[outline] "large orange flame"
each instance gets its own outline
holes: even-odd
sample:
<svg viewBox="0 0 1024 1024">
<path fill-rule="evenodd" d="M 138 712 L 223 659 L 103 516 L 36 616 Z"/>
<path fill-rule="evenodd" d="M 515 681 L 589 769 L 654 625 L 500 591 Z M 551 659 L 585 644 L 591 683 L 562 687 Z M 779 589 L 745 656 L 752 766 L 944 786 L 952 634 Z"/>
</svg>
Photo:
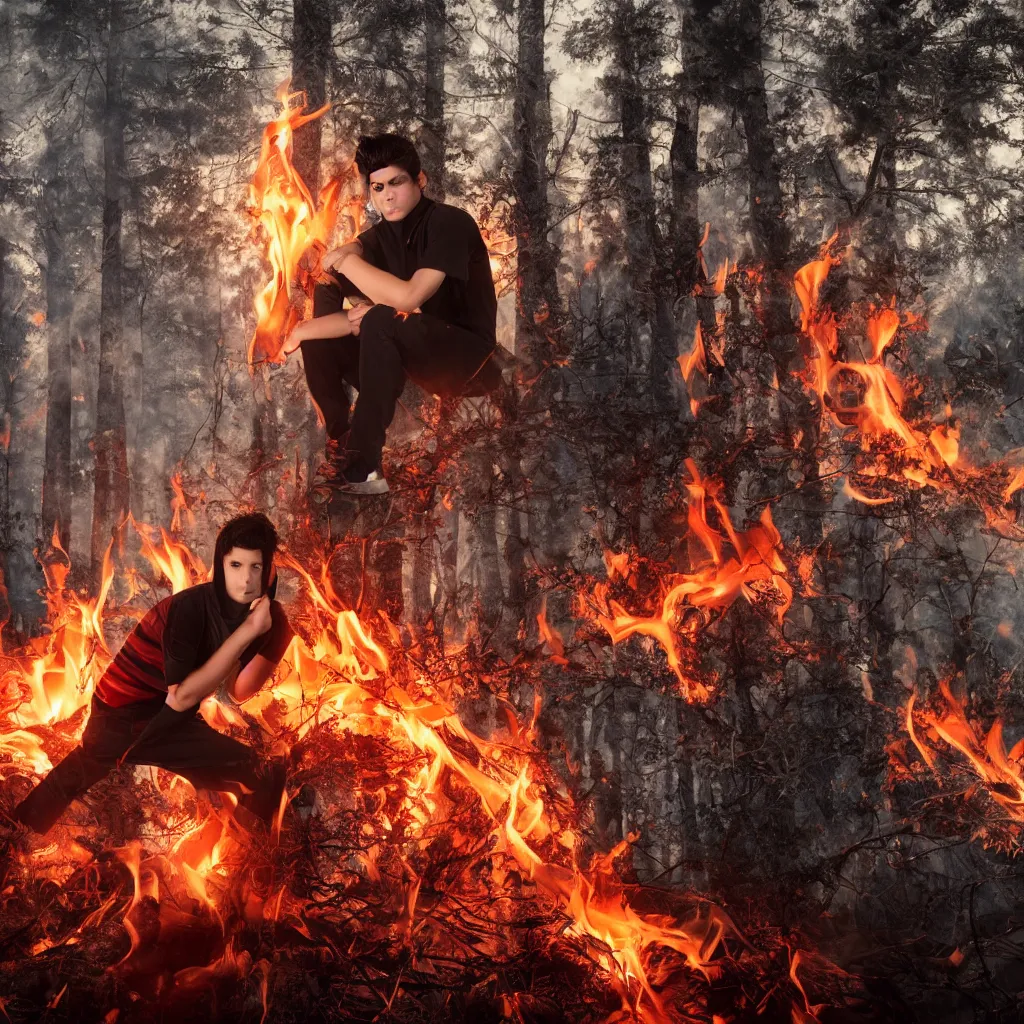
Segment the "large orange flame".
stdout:
<svg viewBox="0 0 1024 1024">
<path fill-rule="evenodd" d="M 488 739 L 463 724 L 453 703 L 412 665 L 396 665 L 370 628 L 291 557 L 281 561 L 297 570 L 307 589 L 313 628 L 309 647 L 295 637 L 272 684 L 246 703 L 248 720 L 260 721 L 273 703 L 275 728 L 293 743 L 316 726 L 384 735 L 393 743 L 416 751 L 423 762 L 405 777 L 405 818 L 421 829 L 447 813 L 446 773 L 475 795 L 478 809 L 497 841 L 487 854 L 497 872 L 507 860 L 565 913 L 570 931 L 590 947 L 594 960 L 605 969 L 630 1013 L 652 1024 L 668 1024 L 670 1017 L 648 972 L 649 958 L 657 948 L 676 950 L 696 972 L 710 977 L 710 961 L 725 938 L 738 935 L 727 915 L 707 903 L 686 922 L 636 912 L 612 865 L 625 846 L 584 866 L 577 857 L 576 813 L 567 795 L 555 793 L 537 775 L 536 716 L 526 725 L 507 707 L 508 729 Z M 19 703 L 7 708 L 10 727 L 0 730 L 5 750 L 18 750 L 21 767 L 40 773 L 49 766 L 41 747 L 26 740 L 19 713 L 37 726 L 55 722 L 83 702 L 109 654 L 102 642 L 102 605 L 57 592 L 48 596 L 64 625 L 47 640 L 53 647 L 18 657 L 14 680 L 22 688 L 50 671 L 56 658 L 66 670 L 27 714 Z M 162 855 L 146 857 L 137 843 L 119 853 L 134 878 L 134 895 L 123 919 L 133 943 L 125 960 L 135 956 L 140 940 L 133 913 L 143 896 L 161 899 L 157 867 L 219 921 L 240 842 L 230 818 L 204 812 Z M 204 575 L 202 563 L 169 534 L 142 532 L 144 555 L 174 588 Z M 736 556 L 725 557 L 720 543 L 713 558 L 727 574 L 775 563 L 770 519 L 743 534 L 727 528 Z M 721 604 L 730 585 L 741 591 L 750 575 L 689 592 L 696 607 Z M 420 882 L 410 866 L 399 926 L 410 932 L 414 927 Z M 236 711 L 221 707 L 217 724 L 231 723 Z M 223 960 L 202 970 L 220 972 L 233 957 Z M 72 632 L 78 643 L 71 658 L 65 653 Z M 693 468 L 693 488 L 707 488 Z M 372 855 L 366 857 L 368 871 L 372 876 Z"/>
<path fill-rule="evenodd" d="M 264 129 L 260 156 L 249 190 L 249 213 L 254 222 L 254 233 L 263 246 L 273 274 L 255 299 L 257 324 L 248 349 L 249 363 L 264 360 L 281 362 L 281 349 L 288 333 L 301 317 L 289 298 L 289 288 L 297 279 L 301 262 L 307 251 L 316 252 L 315 263 L 326 248 L 337 220 L 342 181 L 336 178 L 325 184 L 315 204 L 306 185 L 292 164 L 293 133 L 303 125 L 322 116 L 329 106 L 304 114 L 305 94 L 290 92 L 287 81 L 279 90 L 277 96 L 282 105 L 282 113 Z"/>
<path fill-rule="evenodd" d="M 871 354 L 865 361 L 836 359 L 839 342 L 838 323 L 834 312 L 820 300 L 820 291 L 831 269 L 842 261 L 832 252 L 835 236 L 823 245 L 819 258 L 805 265 L 795 274 L 794 287 L 801 305 L 801 329 L 812 342 L 813 356 L 808 365 L 809 386 L 818 397 L 823 432 L 834 426 L 844 431 L 856 428 L 864 451 L 887 438 L 894 438 L 908 464 L 898 471 L 902 479 L 916 486 L 948 487 L 939 474 L 959 462 L 959 430 L 953 425 L 940 425 L 924 435 L 908 423 L 901 412 L 906 397 L 902 383 L 884 363 L 885 353 L 901 326 L 916 327 L 919 319 L 910 312 L 901 315 L 893 304 L 868 310 L 865 331 Z M 847 482 L 846 495 L 871 504 L 881 503 Z M 859 397 L 851 403 L 847 401 L 851 390 L 846 385 L 856 380 Z"/>
</svg>

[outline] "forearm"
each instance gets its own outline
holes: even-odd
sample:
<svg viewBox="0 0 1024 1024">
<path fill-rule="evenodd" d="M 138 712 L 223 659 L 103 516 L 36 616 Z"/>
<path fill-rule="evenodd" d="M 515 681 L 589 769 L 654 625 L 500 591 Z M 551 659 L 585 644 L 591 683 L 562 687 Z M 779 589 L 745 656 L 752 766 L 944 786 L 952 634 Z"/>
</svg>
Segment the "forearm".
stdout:
<svg viewBox="0 0 1024 1024">
<path fill-rule="evenodd" d="M 223 680 L 230 674 L 247 646 L 254 638 L 251 631 L 242 627 L 233 632 L 205 663 L 190 674 L 168 694 L 167 703 L 178 710 L 185 710 L 196 705 L 218 688 Z"/>
<path fill-rule="evenodd" d="M 276 667 L 276 663 L 271 661 L 258 653 L 230 684 L 228 691 L 233 700 L 240 703 L 246 700 L 258 692 L 271 677 Z"/>
<path fill-rule="evenodd" d="M 345 310 L 318 317 L 314 317 L 298 325 L 296 330 L 301 341 L 345 337 L 352 333 L 351 323 Z"/>
<path fill-rule="evenodd" d="M 351 255 L 345 258 L 339 272 L 344 274 L 348 280 L 375 304 L 387 305 L 404 312 L 412 312 L 417 304 L 410 304 L 410 283 L 372 265 L 358 255 Z"/>
</svg>

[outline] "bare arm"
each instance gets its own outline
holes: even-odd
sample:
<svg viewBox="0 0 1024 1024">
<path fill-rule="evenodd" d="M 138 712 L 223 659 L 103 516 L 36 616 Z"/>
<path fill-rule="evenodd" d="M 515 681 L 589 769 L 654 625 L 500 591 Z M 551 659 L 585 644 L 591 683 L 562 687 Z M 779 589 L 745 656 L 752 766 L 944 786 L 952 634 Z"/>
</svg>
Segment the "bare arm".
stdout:
<svg viewBox="0 0 1024 1024">
<path fill-rule="evenodd" d="M 422 268 L 416 271 L 410 280 L 405 281 L 372 265 L 355 252 L 351 251 L 344 255 L 334 264 L 335 268 L 344 274 L 352 284 L 375 303 L 391 306 L 400 311 L 414 312 L 437 291 L 446 276 L 443 272 L 432 268 Z"/>
<path fill-rule="evenodd" d="M 234 669 L 246 647 L 271 627 L 270 598 L 262 597 L 255 604 L 247 619 L 230 635 L 204 664 L 192 672 L 179 684 L 169 687 L 166 703 L 175 710 L 184 711 L 192 708 L 217 689 Z"/>
<path fill-rule="evenodd" d="M 270 678 L 277 665 L 261 654 L 257 654 L 229 684 L 228 691 L 233 700 L 240 703 L 257 693 Z"/>
</svg>

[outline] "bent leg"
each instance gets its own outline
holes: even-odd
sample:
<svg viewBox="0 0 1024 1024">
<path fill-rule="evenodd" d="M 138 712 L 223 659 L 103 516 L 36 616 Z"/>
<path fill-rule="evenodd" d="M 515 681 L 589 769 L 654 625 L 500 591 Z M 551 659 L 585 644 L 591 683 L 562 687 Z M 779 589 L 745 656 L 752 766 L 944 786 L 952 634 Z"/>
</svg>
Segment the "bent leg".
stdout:
<svg viewBox="0 0 1024 1024">
<path fill-rule="evenodd" d="M 50 772 L 14 809 L 13 816 L 37 833 L 44 834 L 50 830 L 73 800 L 81 796 L 110 771 L 114 764 L 113 760 L 99 759 L 90 755 L 80 745 L 53 768 Z"/>
<path fill-rule="evenodd" d="M 392 307 L 377 305 L 367 312 L 360 324 L 359 392 L 353 413 L 351 433 L 347 443 L 350 453 L 358 453 L 369 471 L 379 467 L 386 431 L 394 416 L 397 401 L 403 389 L 406 376 L 401 355 L 392 334 L 392 324 L 398 315 Z"/>
<path fill-rule="evenodd" d="M 231 793 L 250 811 L 269 823 L 278 807 L 285 780 L 284 767 L 275 763 L 262 764 L 256 752 L 248 746 L 215 730 L 197 714 L 176 727 L 159 734 L 133 748 L 127 758 L 131 763 L 151 765 L 164 768 L 184 777 L 198 789 L 207 789 Z"/>
<path fill-rule="evenodd" d="M 346 383 L 358 388 L 359 339 L 356 335 L 340 338 L 304 340 L 300 345 L 307 384 L 311 395 L 324 421 L 328 440 L 339 442 L 349 428 L 349 399 L 345 387 Z M 314 316 L 322 316 L 341 311 L 343 303 L 342 288 L 336 284 L 318 284 L 314 291 Z"/>
<path fill-rule="evenodd" d="M 131 743 L 133 729 L 139 729 L 151 712 L 151 704 L 112 708 L 93 698 L 90 714 L 80 745 L 58 764 L 14 810 L 14 817 L 35 831 L 44 834 L 53 826 L 73 800 L 83 795 L 93 785 L 107 775 Z"/>
<path fill-rule="evenodd" d="M 382 446 L 407 374 L 419 385 L 436 394 L 451 397 L 468 394 L 485 394 L 500 383 L 500 371 L 492 358 L 495 346 L 486 339 L 430 315 L 419 313 L 403 314 L 389 306 L 375 305 L 363 318 L 360 329 L 359 371 L 360 391 L 353 416 L 349 448 L 360 455 L 372 469 L 379 466 Z"/>
</svg>

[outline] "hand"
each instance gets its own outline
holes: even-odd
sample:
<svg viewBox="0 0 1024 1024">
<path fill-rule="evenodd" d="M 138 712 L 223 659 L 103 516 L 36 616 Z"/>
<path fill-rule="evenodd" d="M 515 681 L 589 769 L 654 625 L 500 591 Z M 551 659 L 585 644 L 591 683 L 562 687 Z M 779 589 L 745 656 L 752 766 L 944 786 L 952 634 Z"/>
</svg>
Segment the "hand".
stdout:
<svg viewBox="0 0 1024 1024">
<path fill-rule="evenodd" d="M 286 356 L 288 356 L 298 349 L 301 343 L 305 340 L 303 328 L 306 322 L 304 321 L 295 325 L 289 333 L 282 347 L 282 353 Z"/>
<path fill-rule="evenodd" d="M 322 259 L 321 264 L 324 269 L 332 269 L 335 271 L 339 271 L 343 262 L 351 255 L 361 255 L 362 251 L 361 243 L 357 241 L 353 241 L 327 253 Z"/>
<path fill-rule="evenodd" d="M 368 311 L 372 308 L 372 304 L 366 303 L 359 303 L 346 312 L 348 317 L 351 330 L 351 334 L 358 336 L 360 332 L 361 322 Z"/>
<path fill-rule="evenodd" d="M 191 705 L 184 704 L 177 699 L 178 684 L 168 686 L 167 698 L 164 702 L 174 710 L 179 711 L 186 711 Z"/>
<path fill-rule="evenodd" d="M 252 634 L 254 639 L 264 634 L 270 629 L 272 622 L 270 598 L 265 595 L 252 602 L 250 606 L 250 612 L 242 626 Z"/>
</svg>

